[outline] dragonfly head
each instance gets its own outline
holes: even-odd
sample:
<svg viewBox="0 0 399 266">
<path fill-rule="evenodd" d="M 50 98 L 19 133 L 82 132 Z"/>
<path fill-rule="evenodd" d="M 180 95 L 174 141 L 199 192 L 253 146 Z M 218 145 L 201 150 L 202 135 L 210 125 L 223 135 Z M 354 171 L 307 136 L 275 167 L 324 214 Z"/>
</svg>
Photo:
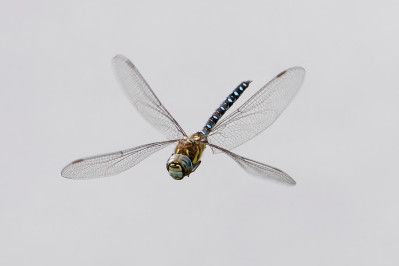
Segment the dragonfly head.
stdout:
<svg viewBox="0 0 399 266">
<path fill-rule="evenodd" d="M 191 159 L 188 156 L 180 154 L 172 154 L 172 155 L 168 160 L 166 166 L 167 169 L 169 173 L 174 179 L 179 180 L 183 179 L 184 177 L 188 175 L 192 172 L 193 166 Z"/>
</svg>

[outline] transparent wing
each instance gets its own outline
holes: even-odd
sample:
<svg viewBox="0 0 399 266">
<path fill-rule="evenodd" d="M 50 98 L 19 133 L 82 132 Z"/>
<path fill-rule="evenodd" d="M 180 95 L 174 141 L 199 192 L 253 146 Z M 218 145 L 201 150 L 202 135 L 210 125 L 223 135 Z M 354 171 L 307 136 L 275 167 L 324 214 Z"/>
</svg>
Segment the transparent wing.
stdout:
<svg viewBox="0 0 399 266">
<path fill-rule="evenodd" d="M 113 65 L 118 79 L 129 98 L 140 114 L 149 122 L 169 139 L 180 139 L 187 135 L 177 122 L 162 104 L 132 62 L 122 55 L 118 55 L 113 58 Z"/>
<path fill-rule="evenodd" d="M 264 86 L 240 107 L 235 111 L 217 124 L 212 130 L 208 137 L 208 142 L 219 146 L 225 149 L 230 150 L 248 141 L 263 131 L 273 123 L 283 111 L 296 94 L 300 87 L 304 79 L 305 71 L 302 67 L 293 67 L 281 73 Z M 212 149 L 215 154 L 218 150 Z"/>
<path fill-rule="evenodd" d="M 178 140 L 170 140 L 168 141 L 151 143 L 133 148 L 121 151 L 100 155 L 79 159 L 69 164 L 62 170 L 61 175 L 64 177 L 72 179 L 89 179 L 108 176 L 117 174 L 130 168 L 137 164 L 155 152 Z"/>
<path fill-rule="evenodd" d="M 274 181 L 285 183 L 291 185 L 295 185 L 296 183 L 294 179 L 289 176 L 289 175 L 278 169 L 273 167 L 241 156 L 231 152 L 225 149 L 212 144 L 206 143 L 208 145 L 214 150 L 225 153 L 229 156 L 235 161 L 247 172 L 252 175 L 263 177 L 265 177 Z"/>
</svg>

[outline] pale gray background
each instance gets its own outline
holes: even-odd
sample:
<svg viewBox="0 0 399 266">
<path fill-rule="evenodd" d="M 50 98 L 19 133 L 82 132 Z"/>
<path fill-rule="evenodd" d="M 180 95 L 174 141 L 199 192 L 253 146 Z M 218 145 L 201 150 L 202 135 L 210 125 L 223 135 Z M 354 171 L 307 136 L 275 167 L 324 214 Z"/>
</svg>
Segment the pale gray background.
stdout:
<svg viewBox="0 0 399 266">
<path fill-rule="evenodd" d="M 399 6 L 398 1 L 85 1 L 26 1 L 2 1 L 0 12 L 0 100 L 0 157 L 1 166 L 0 189 L 0 265 L 398 265 L 399 231 L 398 119 L 399 105 Z M 307 69 L 306 80 L 299 94 L 278 121 L 264 133 L 234 151 L 240 154 L 279 167 L 294 177 L 298 183 L 295 187 L 284 186 L 248 175 L 227 156 L 205 152 L 202 165 L 195 174 L 179 182 L 172 179 L 165 169 L 165 163 L 174 148 L 170 146 L 119 176 L 83 182 L 64 179 L 59 175 L 63 166 L 80 157 L 127 148 L 163 139 L 162 135 L 145 122 L 130 104 L 117 84 L 110 66 L 110 59 L 120 52 L 134 62 L 168 109 L 189 133 L 199 130 L 212 112 L 240 81 L 250 79 L 255 80 L 236 107 L 279 72 L 291 66 L 300 65 Z"/>
</svg>

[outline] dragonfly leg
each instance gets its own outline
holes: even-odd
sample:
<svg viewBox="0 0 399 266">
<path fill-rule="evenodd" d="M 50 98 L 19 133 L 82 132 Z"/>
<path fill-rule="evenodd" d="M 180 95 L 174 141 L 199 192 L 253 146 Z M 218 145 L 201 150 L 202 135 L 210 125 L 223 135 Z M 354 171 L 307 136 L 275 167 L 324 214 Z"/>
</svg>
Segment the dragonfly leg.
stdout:
<svg viewBox="0 0 399 266">
<path fill-rule="evenodd" d="M 200 159 L 194 166 L 192 171 L 190 172 L 194 172 L 201 163 Z"/>
</svg>

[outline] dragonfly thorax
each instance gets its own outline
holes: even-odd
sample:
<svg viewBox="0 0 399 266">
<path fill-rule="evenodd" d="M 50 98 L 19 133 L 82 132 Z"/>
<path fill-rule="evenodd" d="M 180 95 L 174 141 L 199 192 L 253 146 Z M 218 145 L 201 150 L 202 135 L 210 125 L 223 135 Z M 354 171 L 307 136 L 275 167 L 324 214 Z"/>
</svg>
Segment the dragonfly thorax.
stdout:
<svg viewBox="0 0 399 266">
<path fill-rule="evenodd" d="M 179 180 L 183 179 L 183 178 L 191 173 L 193 169 L 193 164 L 191 160 L 188 156 L 180 154 L 172 154 L 170 158 L 168 159 L 167 164 L 166 166 L 169 173 L 174 179 Z"/>
<path fill-rule="evenodd" d="M 206 140 L 203 135 L 199 132 L 198 132 L 190 137 L 185 136 L 184 138 L 180 140 L 175 150 L 174 154 L 168 159 L 166 167 L 170 175 L 175 179 L 180 180 L 189 175 L 196 170 L 199 165 L 201 161 L 199 160 L 205 147 Z"/>
</svg>

